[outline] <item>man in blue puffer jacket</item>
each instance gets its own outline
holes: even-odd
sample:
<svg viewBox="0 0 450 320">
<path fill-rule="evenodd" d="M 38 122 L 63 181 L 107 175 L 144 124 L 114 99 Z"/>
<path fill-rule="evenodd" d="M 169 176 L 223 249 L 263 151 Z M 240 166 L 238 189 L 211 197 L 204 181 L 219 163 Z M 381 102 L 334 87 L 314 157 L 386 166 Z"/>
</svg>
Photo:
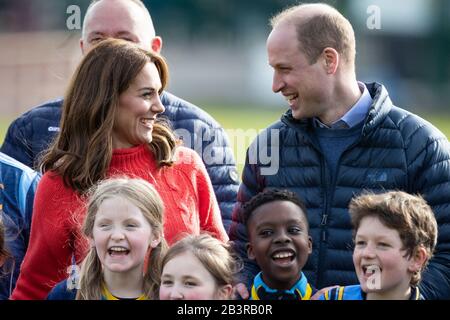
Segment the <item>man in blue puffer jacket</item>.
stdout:
<svg viewBox="0 0 450 320">
<path fill-rule="evenodd" d="M 16 160 L 0 152 L 0 212 L 1 218 L 6 230 L 6 247 L 13 258 L 0 268 L 0 300 L 8 299 L 14 287 L 19 273 L 20 263 L 23 259 L 26 249 L 28 245 L 34 196 L 37 185 L 40 178 L 39 174 Z"/>
<path fill-rule="evenodd" d="M 272 20 L 272 30 L 267 42 L 269 61 L 274 70 L 273 91 L 283 93 L 291 109 L 277 122 L 260 134 L 248 151 L 230 233 L 241 256 L 245 257 L 247 237 L 241 214 L 241 208 L 251 197 L 267 188 L 284 188 L 295 192 L 305 201 L 313 244 L 313 251 L 303 271 L 314 287 L 321 288 L 333 285 L 350 285 L 358 283 L 352 260 L 352 229 L 347 207 L 352 197 L 366 190 L 377 192 L 400 190 L 413 194 L 422 194 L 433 209 L 438 223 L 438 242 L 434 256 L 424 274 L 420 289 L 426 299 L 450 299 L 450 148 L 447 138 L 429 123 L 417 116 L 394 106 L 385 87 L 377 83 L 365 84 L 357 81 L 355 73 L 355 40 L 352 26 L 337 10 L 325 4 L 304 4 L 285 10 Z M 253 277 L 259 268 L 246 258 L 244 283 Z M 292 246 L 285 237 L 273 235 L 274 246 Z M 286 261 L 279 262 L 273 257 L 274 268 L 289 267 Z"/>
<path fill-rule="evenodd" d="M 215 193 L 221 210 L 224 226 L 227 231 L 231 222 L 231 213 L 236 200 L 238 185 L 238 178 L 232 149 L 230 148 L 227 134 L 211 116 L 201 109 L 167 92 L 163 92 L 161 99 L 166 111 L 162 115 L 171 121 L 172 127 L 183 139 L 184 145 L 197 151 L 203 159 L 214 188 Z M 145 49 L 160 52 L 162 45 L 162 39 L 156 36 L 151 17 L 143 3 L 139 0 L 98 0 L 92 2 L 87 11 L 83 24 L 83 33 L 80 42 L 81 49 L 83 54 L 90 50 L 92 46 L 107 37 L 120 38 L 137 43 Z M 59 125 L 63 100 L 58 100 L 48 102 L 27 112 L 14 121 L 9 128 L 4 142 L 0 150 L 30 167 L 36 168 L 39 160 L 39 156 L 47 147 L 59 130 Z"/>
</svg>

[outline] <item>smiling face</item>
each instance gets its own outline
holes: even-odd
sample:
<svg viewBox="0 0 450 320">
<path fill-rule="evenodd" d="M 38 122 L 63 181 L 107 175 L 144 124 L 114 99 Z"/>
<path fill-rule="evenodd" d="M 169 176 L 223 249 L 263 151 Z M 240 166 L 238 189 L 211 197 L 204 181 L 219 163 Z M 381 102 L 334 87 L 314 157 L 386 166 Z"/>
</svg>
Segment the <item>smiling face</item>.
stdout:
<svg viewBox="0 0 450 320">
<path fill-rule="evenodd" d="M 369 216 L 362 219 L 355 237 L 355 247 L 353 255 L 353 259 L 357 275 L 363 291 L 369 294 L 373 294 L 380 297 L 396 299 L 407 296 L 409 292 L 412 272 L 417 270 L 417 262 L 412 258 L 405 258 L 406 252 L 403 247 L 398 231 L 387 227 L 376 217 Z M 374 274 L 372 270 L 376 270 Z"/>
<path fill-rule="evenodd" d="M 113 131 L 113 149 L 127 148 L 141 144 L 152 142 L 152 132 L 154 123 L 157 115 L 165 110 L 161 102 L 159 94 L 162 86 L 158 71 L 154 63 L 147 63 L 127 90 L 120 95 L 119 102 L 116 112 Z"/>
<path fill-rule="evenodd" d="M 186 251 L 181 254 L 177 255 L 166 263 L 163 269 L 161 280 L 160 295 L 160 300 L 215 300 L 221 298 L 222 291 L 227 293 L 227 288 L 218 288 L 216 281 L 212 275 L 195 256 L 192 252 Z"/>
<path fill-rule="evenodd" d="M 144 261 L 150 246 L 158 243 L 158 239 L 154 237 L 151 226 L 142 213 L 141 210 L 129 201 L 120 197 L 113 197 L 103 201 L 99 207 L 95 219 L 91 242 L 95 246 L 97 254 L 104 268 L 104 273 L 131 273 L 142 274 Z"/>
<path fill-rule="evenodd" d="M 315 63 L 310 64 L 305 54 L 299 48 L 295 26 L 288 23 L 279 23 L 272 31 L 267 41 L 267 47 L 269 62 L 274 71 L 272 90 L 276 93 L 280 92 L 287 100 L 292 110 L 293 118 L 298 119 L 320 117 L 328 111 L 328 105 L 326 104 L 327 82 L 327 76 L 322 57 L 319 57 Z"/>
<path fill-rule="evenodd" d="M 305 264 L 312 249 L 312 241 L 308 234 L 308 226 L 305 215 L 301 209 L 295 204 L 289 201 L 274 201 L 262 205 L 253 212 L 248 222 L 249 243 L 247 246 L 248 257 L 255 260 L 262 270 L 264 282 L 273 289 L 288 290 L 299 280 L 300 273 Z"/>
</svg>

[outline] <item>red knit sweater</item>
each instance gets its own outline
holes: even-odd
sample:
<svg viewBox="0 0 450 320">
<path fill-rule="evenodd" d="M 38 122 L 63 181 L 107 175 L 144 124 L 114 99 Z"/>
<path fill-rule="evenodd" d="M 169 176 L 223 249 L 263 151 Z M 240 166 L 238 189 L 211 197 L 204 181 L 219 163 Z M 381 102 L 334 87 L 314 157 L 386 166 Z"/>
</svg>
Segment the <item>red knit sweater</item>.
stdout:
<svg viewBox="0 0 450 320">
<path fill-rule="evenodd" d="M 42 178 L 36 191 L 29 246 L 22 265 L 20 275 L 11 299 L 44 299 L 55 284 L 68 277 L 66 270 L 71 264 L 72 255 L 75 254 L 77 262 L 81 261 L 87 248 L 87 243 L 80 233 L 80 229 L 85 213 L 85 203 L 73 189 L 65 186 L 61 177 L 48 171 Z M 159 193 L 164 203 L 165 209 L 164 236 L 170 245 L 185 234 L 198 234 L 202 231 L 208 232 L 223 241 L 229 240 L 221 220 L 221 216 L 211 183 L 200 157 L 192 150 L 182 147 L 177 150 L 177 162 L 173 167 L 158 170 L 154 158 L 146 144 L 134 148 L 114 150 L 108 176 L 124 175 L 143 178 L 151 183 Z"/>
</svg>

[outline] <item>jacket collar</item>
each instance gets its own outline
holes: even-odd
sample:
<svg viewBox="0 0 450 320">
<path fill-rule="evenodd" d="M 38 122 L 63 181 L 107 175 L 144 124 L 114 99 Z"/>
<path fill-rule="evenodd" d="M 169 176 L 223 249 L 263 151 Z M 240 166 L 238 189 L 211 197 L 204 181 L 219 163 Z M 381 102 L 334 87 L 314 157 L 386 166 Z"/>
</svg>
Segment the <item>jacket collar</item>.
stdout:
<svg viewBox="0 0 450 320">
<path fill-rule="evenodd" d="M 252 286 L 251 293 L 251 300 L 309 300 L 315 291 L 310 285 L 305 275 L 301 271 L 300 278 L 294 286 L 289 290 L 279 290 L 273 289 L 267 286 L 267 284 L 263 281 L 261 272 L 259 272 L 255 278 Z"/>
</svg>

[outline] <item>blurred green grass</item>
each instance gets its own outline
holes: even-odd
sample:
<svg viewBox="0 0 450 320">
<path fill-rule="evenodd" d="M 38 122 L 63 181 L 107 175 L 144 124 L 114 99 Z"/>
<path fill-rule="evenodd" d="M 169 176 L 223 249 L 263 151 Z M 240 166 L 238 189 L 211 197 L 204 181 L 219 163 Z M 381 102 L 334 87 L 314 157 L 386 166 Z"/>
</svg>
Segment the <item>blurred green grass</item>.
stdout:
<svg viewBox="0 0 450 320">
<path fill-rule="evenodd" d="M 282 114 L 286 111 L 286 108 L 259 108 L 243 106 L 217 106 L 211 105 L 207 107 L 199 103 L 202 107 L 216 119 L 228 133 L 230 138 L 230 143 L 233 149 L 240 177 L 245 159 L 245 153 L 248 146 L 256 136 L 259 130 L 263 129 L 279 119 Z M 422 113 L 420 116 L 427 120 L 439 129 L 450 139 L 450 114 L 426 114 Z M 0 141 L 2 144 L 6 133 L 7 129 L 13 118 L 0 117 Z"/>
</svg>

